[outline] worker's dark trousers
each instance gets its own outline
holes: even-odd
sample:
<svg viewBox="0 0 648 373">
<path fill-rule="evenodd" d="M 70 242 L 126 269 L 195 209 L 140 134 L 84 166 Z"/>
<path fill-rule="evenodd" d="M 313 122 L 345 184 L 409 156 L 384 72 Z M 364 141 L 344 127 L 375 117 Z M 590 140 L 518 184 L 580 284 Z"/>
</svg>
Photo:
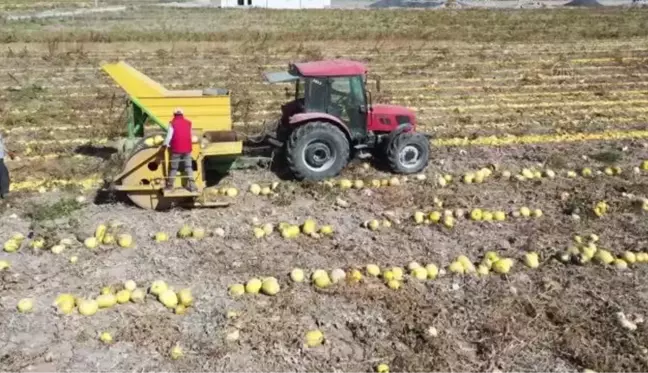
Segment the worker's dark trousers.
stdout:
<svg viewBox="0 0 648 373">
<path fill-rule="evenodd" d="M 184 172 L 186 173 L 188 179 L 187 186 L 193 186 L 194 184 L 192 162 L 192 157 L 191 153 L 172 153 L 170 163 L 169 177 L 167 181 L 167 187 L 171 188 L 172 187 L 177 173 L 180 165 L 182 163 Z"/>
<path fill-rule="evenodd" d="M 9 192 L 10 181 L 8 169 L 4 163 L 4 159 L 0 158 L 0 198 L 3 198 L 7 196 Z"/>
</svg>

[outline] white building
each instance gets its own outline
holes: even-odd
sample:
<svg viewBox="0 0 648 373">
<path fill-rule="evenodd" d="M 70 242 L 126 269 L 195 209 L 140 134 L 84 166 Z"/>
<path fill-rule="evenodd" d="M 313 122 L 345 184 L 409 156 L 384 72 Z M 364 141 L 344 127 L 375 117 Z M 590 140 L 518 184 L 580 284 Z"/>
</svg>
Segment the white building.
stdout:
<svg viewBox="0 0 648 373">
<path fill-rule="evenodd" d="M 212 0 L 212 4 L 218 5 L 219 2 L 221 7 L 236 8 L 248 8 L 255 7 L 262 8 L 285 9 L 322 9 L 331 7 L 331 0 Z"/>
</svg>

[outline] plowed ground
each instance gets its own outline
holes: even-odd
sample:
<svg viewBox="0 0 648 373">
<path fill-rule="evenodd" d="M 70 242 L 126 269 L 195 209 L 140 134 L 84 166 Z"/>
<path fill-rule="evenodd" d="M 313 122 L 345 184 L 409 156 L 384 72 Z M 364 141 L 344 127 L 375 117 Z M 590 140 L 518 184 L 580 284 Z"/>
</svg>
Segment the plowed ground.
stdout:
<svg viewBox="0 0 648 373">
<path fill-rule="evenodd" d="M 0 206 L 0 241 L 18 232 L 47 236 L 49 247 L 65 236 L 89 237 L 98 224 L 116 220 L 135 238 L 135 248 L 101 247 L 91 252 L 80 243 L 60 254 L 25 248 L 16 253 L 0 253 L 13 267 L 0 272 L 0 366 L 5 370 L 68 370 L 369 371 L 383 361 L 394 371 L 577 371 L 648 371 L 648 335 L 641 321 L 633 332 L 620 326 L 617 311 L 635 319 L 648 307 L 647 264 L 635 264 L 626 271 L 594 264 L 568 266 L 552 258 L 572 245 L 572 235 L 600 235 L 599 246 L 617 254 L 646 251 L 646 214 L 627 195 L 646 196 L 648 172 L 635 170 L 648 156 L 643 134 L 646 118 L 648 60 L 646 11 L 444 12 L 385 11 L 381 12 L 269 12 L 177 11 L 180 18 L 193 21 L 163 33 L 171 15 L 144 7 L 120 16 L 97 16 L 44 24 L 35 32 L 28 23 L 11 23 L 0 33 L 6 42 L 0 51 L 1 118 L 8 145 L 17 150 L 21 159 L 8 163 L 17 187 L 10 200 Z M 273 182 L 278 177 L 266 170 L 234 171 L 224 182 L 242 190 L 232 207 L 151 213 L 109 198 L 77 206 L 75 188 L 52 191 L 52 180 L 82 180 L 116 173 L 112 143 L 123 131 L 123 94 L 98 68 L 100 61 L 122 58 L 169 88 L 230 87 L 237 130 L 254 131 L 277 112 L 285 87 L 261 84 L 260 71 L 284 69 L 288 61 L 337 57 L 360 59 L 369 63 L 375 101 L 404 104 L 416 109 L 423 128 L 441 142 L 459 138 L 498 144 L 507 134 L 519 137 L 505 146 L 434 146 L 426 181 L 409 180 L 398 187 L 344 191 L 283 180 L 275 197 L 255 196 L 244 192 L 252 182 Z M 294 266 L 309 270 L 360 267 L 373 263 L 385 267 L 432 262 L 445 268 L 461 253 L 476 262 L 490 249 L 517 261 L 507 276 L 443 276 L 425 283 L 406 278 L 399 290 L 389 290 L 378 278 L 319 290 L 307 284 L 293 284 L 287 275 Z M 196 303 L 185 315 L 175 315 L 150 296 L 144 304 L 122 304 L 91 317 L 59 315 L 51 305 L 56 295 L 66 292 L 94 298 L 103 286 L 118 285 L 129 278 L 143 287 L 160 278 L 177 288 L 191 287 Z M 476 222 L 460 217 L 452 230 L 439 225 L 414 225 L 414 211 L 486 209 L 512 211 L 524 206 L 542 209 L 542 218 L 511 218 L 503 222 Z M 255 240 L 252 221 L 302 223 L 308 216 L 335 227 L 334 237 L 282 239 L 278 233 Z M 276 296 L 229 297 L 228 285 L 263 276 L 277 276 L 282 289 Z M 158 231 L 176 232 L 183 223 L 204 227 L 209 233 L 223 227 L 226 237 L 209 236 L 201 241 L 176 239 L 157 245 L 149 236 Z M 517 174 L 524 168 L 553 169 L 559 176 L 521 182 L 499 178 L 502 169 Z M 392 176 L 354 162 L 341 177 L 367 180 Z M 481 184 L 461 184 L 461 175 L 496 163 L 500 170 Z M 596 169 L 619 166 L 622 175 L 568 178 L 567 170 Z M 518 144 L 565 135 L 600 134 L 604 140 Z M 361 227 L 362 222 L 387 214 L 401 223 L 373 232 Z M 317 327 L 325 333 L 326 344 L 310 349 L 302 347 L 304 333 Z M 521 262 L 525 251 L 538 251 L 541 267 L 531 271 Z M 16 312 L 17 301 L 28 296 L 36 302 L 32 314 Z M 598 219 L 590 211 L 602 199 L 611 206 L 608 214 Z M 401 21 L 392 35 L 369 23 Z M 107 347 L 97 339 L 101 331 L 111 331 L 115 343 Z M 451 184 L 440 189 L 436 179 L 447 172 L 455 176 Z M 171 361 L 169 351 L 178 342 L 186 356 Z M 618 139 L 617 133 L 636 129 L 636 139 Z M 297 34 L 297 27 L 308 19 L 313 27 Z M 226 336 L 238 329 L 239 340 L 228 342 Z M 367 28 L 347 28 L 350 18 Z M 266 33 L 254 34 L 262 21 L 268 26 Z M 348 208 L 335 205 L 338 197 L 348 202 Z M 239 317 L 227 319 L 227 311 L 238 311 Z M 83 191 L 92 201 L 97 190 Z M 200 23 L 219 27 L 193 29 Z M 68 263 L 73 254 L 80 258 L 77 264 Z M 46 193 L 33 193 L 43 183 Z M 401 39 L 408 29 L 413 38 Z M 434 36 L 449 36 L 439 43 Z"/>
</svg>

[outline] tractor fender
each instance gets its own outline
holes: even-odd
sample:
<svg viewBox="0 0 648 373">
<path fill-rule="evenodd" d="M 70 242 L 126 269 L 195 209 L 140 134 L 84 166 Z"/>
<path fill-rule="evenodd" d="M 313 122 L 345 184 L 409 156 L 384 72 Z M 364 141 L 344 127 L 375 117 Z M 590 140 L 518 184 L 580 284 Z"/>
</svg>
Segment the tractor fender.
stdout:
<svg viewBox="0 0 648 373">
<path fill-rule="evenodd" d="M 387 135 L 387 137 L 384 142 L 387 146 L 399 135 L 404 132 L 408 132 L 412 130 L 413 130 L 414 127 L 409 123 L 402 123 L 395 129 Z"/>
<path fill-rule="evenodd" d="M 315 121 L 323 121 L 328 122 L 339 127 L 346 136 L 349 141 L 351 141 L 351 133 L 347 125 L 338 118 L 332 115 L 326 113 L 318 112 L 310 112 L 308 113 L 299 113 L 294 115 L 289 118 L 289 123 L 292 128 L 296 127 L 304 123 Z"/>
</svg>

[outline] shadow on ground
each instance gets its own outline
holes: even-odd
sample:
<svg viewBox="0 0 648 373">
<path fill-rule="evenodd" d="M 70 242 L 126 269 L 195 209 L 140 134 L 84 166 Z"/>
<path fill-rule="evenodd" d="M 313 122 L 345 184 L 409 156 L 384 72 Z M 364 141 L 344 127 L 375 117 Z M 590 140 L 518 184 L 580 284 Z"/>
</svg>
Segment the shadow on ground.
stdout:
<svg viewBox="0 0 648 373">
<path fill-rule="evenodd" d="M 117 153 L 118 151 L 116 148 L 108 146 L 83 145 L 76 148 L 74 152 L 77 154 L 99 158 L 106 160 L 111 159 L 112 155 Z"/>
</svg>

